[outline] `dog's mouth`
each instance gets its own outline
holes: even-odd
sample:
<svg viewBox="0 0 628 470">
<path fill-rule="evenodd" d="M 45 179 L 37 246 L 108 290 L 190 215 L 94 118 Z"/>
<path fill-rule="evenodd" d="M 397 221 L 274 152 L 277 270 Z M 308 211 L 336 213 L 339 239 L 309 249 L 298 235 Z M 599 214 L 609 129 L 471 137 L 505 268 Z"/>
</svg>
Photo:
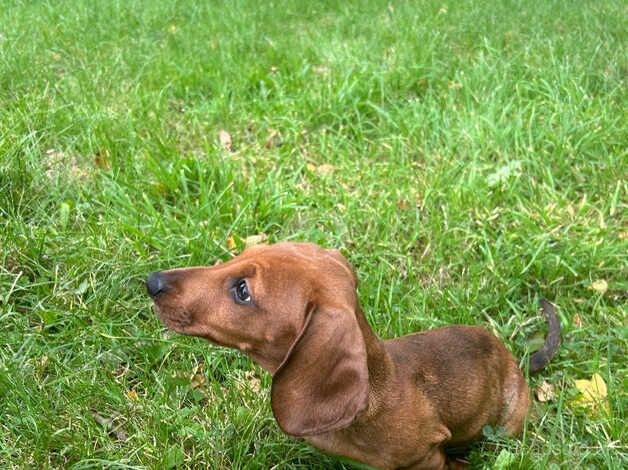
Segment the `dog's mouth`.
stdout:
<svg viewBox="0 0 628 470">
<path fill-rule="evenodd" d="M 154 301 L 154 309 L 159 320 L 170 329 L 181 334 L 186 334 L 186 330 L 192 325 L 193 321 L 192 315 L 191 315 L 183 309 L 177 308 L 173 308 L 161 305 Z"/>
<path fill-rule="evenodd" d="M 182 308 L 165 305 L 154 302 L 154 309 L 157 316 L 162 323 L 170 330 L 183 335 L 201 337 L 216 345 L 224 347 L 235 347 L 230 343 L 221 339 L 217 331 L 197 322 L 193 314 Z"/>
</svg>

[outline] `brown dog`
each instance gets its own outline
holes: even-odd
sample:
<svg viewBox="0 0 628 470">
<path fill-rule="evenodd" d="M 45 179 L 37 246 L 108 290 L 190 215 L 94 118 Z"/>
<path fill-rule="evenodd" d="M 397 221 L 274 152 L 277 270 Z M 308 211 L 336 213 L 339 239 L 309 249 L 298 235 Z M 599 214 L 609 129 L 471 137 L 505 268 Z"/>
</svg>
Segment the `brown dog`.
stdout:
<svg viewBox="0 0 628 470">
<path fill-rule="evenodd" d="M 272 410 L 281 430 L 293 436 L 300 436 L 313 445 L 327 452 L 348 457 L 380 469 L 441 469 L 447 466 L 446 448 L 467 443 L 481 436 L 485 425 L 501 426 L 510 435 L 521 433 L 529 404 L 528 386 L 512 355 L 496 337 L 479 326 L 451 326 L 382 341 L 373 332 L 360 308 L 356 294 L 357 280 L 345 258 L 336 250 L 324 249 L 312 244 L 281 243 L 275 245 L 250 248 L 223 265 L 178 269 L 153 273 L 146 283 L 159 317 L 168 327 L 180 333 L 202 337 L 216 344 L 239 349 L 272 374 Z M 550 331 L 544 349 L 531 356 L 530 371 L 542 368 L 556 351 L 560 340 L 560 325 L 551 304 L 544 302 L 542 307 L 550 322 Z"/>
</svg>

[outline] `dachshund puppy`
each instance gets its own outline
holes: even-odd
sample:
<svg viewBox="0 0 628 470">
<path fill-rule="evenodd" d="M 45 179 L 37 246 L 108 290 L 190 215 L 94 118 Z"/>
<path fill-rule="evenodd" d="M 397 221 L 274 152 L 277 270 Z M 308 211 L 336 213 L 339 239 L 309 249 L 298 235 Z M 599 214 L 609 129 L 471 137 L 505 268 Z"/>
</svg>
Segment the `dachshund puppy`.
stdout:
<svg viewBox="0 0 628 470">
<path fill-rule="evenodd" d="M 382 341 L 373 332 L 361 310 L 356 293 L 357 279 L 345 258 L 337 251 L 305 243 L 280 243 L 274 245 L 252 247 L 228 262 L 216 266 L 175 269 L 153 273 L 146 282 L 148 292 L 154 301 L 156 313 L 163 323 L 176 332 L 205 338 L 214 344 L 239 349 L 272 375 L 272 411 L 281 429 L 289 435 L 302 437 L 311 444 L 329 453 L 344 456 L 380 469 L 442 469 L 456 464 L 445 455 L 448 448 L 468 443 L 481 437 L 484 425 L 501 426 L 509 436 L 522 432 L 530 401 L 528 387 L 514 357 L 493 334 L 478 326 L 451 326 Z M 534 371 L 542 369 L 557 350 L 560 342 L 560 324 L 551 304 L 543 301 L 542 306 L 551 326 L 544 348 L 531 356 L 529 369 Z"/>
</svg>

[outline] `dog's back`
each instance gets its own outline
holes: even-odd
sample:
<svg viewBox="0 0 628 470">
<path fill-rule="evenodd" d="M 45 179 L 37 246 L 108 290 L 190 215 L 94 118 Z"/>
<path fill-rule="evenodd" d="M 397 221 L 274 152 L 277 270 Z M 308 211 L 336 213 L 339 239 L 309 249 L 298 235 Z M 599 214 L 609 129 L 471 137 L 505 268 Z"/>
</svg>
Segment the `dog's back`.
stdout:
<svg viewBox="0 0 628 470">
<path fill-rule="evenodd" d="M 521 432 L 529 402 L 528 387 L 514 357 L 495 336 L 483 328 L 474 326 L 452 326 L 418 333 L 385 341 L 385 346 L 392 358 L 400 375 L 412 381 L 418 392 L 435 405 L 441 420 L 452 433 L 451 444 L 468 442 L 480 436 L 484 425 L 489 424 L 504 427 L 509 435 Z"/>
</svg>

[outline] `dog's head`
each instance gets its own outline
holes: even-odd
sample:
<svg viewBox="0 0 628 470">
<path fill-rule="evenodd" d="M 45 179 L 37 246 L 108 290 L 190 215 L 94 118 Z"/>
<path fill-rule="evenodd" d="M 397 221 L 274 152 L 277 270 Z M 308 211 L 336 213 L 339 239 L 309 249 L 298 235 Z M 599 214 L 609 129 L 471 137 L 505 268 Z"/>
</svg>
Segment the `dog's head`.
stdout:
<svg viewBox="0 0 628 470">
<path fill-rule="evenodd" d="M 282 243 L 274 245 L 253 247 L 226 263 L 210 267 L 183 268 L 153 273 L 146 282 L 149 295 L 153 298 L 157 315 L 168 327 L 182 334 L 198 336 L 220 345 L 239 349 L 273 374 L 272 403 L 273 411 L 282 429 L 291 435 L 312 435 L 348 426 L 367 405 L 368 379 L 365 344 L 356 317 L 358 302 L 356 292 L 356 278 L 344 257 L 336 250 L 324 249 L 312 244 Z"/>
</svg>

